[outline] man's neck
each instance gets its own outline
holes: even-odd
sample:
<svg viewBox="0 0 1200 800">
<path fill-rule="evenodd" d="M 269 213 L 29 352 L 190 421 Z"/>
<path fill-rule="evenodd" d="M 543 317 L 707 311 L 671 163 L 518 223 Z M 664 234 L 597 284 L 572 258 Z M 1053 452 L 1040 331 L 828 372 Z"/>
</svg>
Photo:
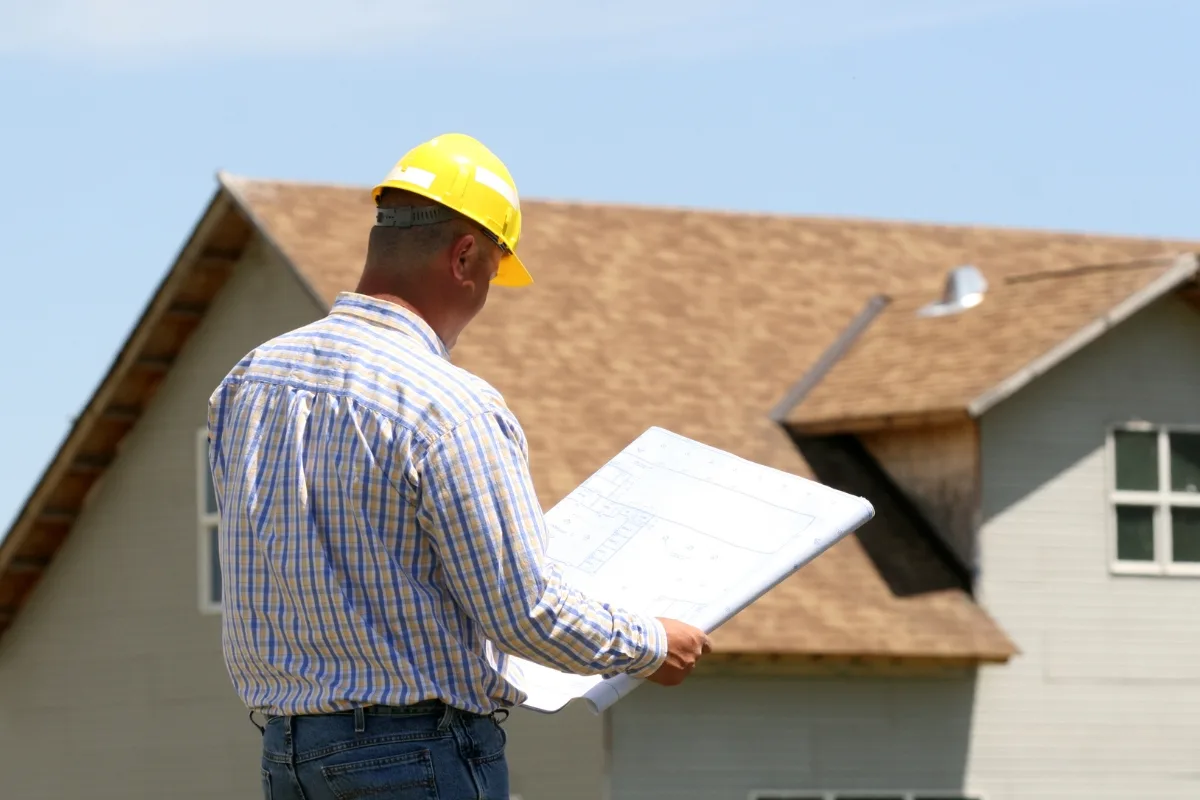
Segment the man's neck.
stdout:
<svg viewBox="0 0 1200 800">
<path fill-rule="evenodd" d="M 398 294 L 394 290 L 390 291 L 376 288 L 361 282 L 354 292 L 402 307 L 416 315 L 428 325 L 448 349 L 452 349 L 454 343 L 446 334 L 446 326 L 443 319 L 422 307 L 424 304 L 416 303 Z"/>
<path fill-rule="evenodd" d="M 418 306 L 401 296 L 391 292 L 381 291 L 372 291 L 360 286 L 354 291 L 358 294 L 370 297 L 402 307 L 410 311 L 432 326 L 427 314 L 423 312 Z"/>
</svg>

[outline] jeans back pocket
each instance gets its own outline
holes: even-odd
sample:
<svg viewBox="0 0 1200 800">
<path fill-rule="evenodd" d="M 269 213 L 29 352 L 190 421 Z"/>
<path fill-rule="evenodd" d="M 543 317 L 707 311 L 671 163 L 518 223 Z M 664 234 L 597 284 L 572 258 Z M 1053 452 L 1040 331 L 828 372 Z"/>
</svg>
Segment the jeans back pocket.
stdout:
<svg viewBox="0 0 1200 800">
<path fill-rule="evenodd" d="M 361 761 L 324 766 L 321 771 L 330 790 L 338 800 L 356 800 L 360 798 L 394 798 L 398 800 L 438 800 L 438 795 L 432 757 L 428 749 L 419 749 L 400 754 Z"/>
</svg>

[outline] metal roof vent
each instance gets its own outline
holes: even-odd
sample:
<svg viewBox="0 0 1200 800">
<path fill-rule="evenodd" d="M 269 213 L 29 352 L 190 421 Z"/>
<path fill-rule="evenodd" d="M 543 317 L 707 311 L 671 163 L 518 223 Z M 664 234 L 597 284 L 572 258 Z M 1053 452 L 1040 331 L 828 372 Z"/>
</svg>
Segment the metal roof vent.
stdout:
<svg viewBox="0 0 1200 800">
<path fill-rule="evenodd" d="M 926 305 L 918 311 L 918 315 L 923 317 L 948 315 L 962 312 L 981 303 L 988 288 L 987 282 L 980 270 L 972 265 L 963 265 L 950 270 L 947 276 L 942 298 L 937 302 Z"/>
</svg>

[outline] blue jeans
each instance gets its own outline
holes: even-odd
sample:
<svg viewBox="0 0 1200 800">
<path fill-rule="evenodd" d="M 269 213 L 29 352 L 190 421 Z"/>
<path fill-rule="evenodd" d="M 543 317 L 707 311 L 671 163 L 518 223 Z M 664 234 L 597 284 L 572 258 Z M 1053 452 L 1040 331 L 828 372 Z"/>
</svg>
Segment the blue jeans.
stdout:
<svg viewBox="0 0 1200 800">
<path fill-rule="evenodd" d="M 382 800 L 508 800 L 508 769 L 505 753 L 506 735 L 494 715 L 481 716 L 460 712 L 437 702 L 405 707 L 369 707 L 355 711 L 323 715 L 269 718 L 263 731 L 262 786 L 265 800 L 350 800 L 361 797 Z"/>
</svg>

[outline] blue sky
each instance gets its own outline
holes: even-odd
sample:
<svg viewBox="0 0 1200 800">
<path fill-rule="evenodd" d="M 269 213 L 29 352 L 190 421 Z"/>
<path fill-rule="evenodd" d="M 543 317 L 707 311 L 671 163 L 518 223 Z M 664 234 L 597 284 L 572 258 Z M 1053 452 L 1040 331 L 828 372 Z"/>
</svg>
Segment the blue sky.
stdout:
<svg viewBox="0 0 1200 800">
<path fill-rule="evenodd" d="M 0 332 L 8 346 L 9 388 L 0 395 L 6 457 L 0 465 L 0 518 L 14 514 L 101 376 L 213 190 L 216 169 L 252 176 L 370 184 L 413 144 L 447 130 L 476 134 L 507 161 L 524 196 L 989 224 L 1200 239 L 1194 189 L 1200 182 L 1195 33 L 1200 27 L 1200 4 L 1183 0 L 792 0 L 592 2 L 440 0 L 237 0 L 42 0 L 38 3 L 0 0 L 0 264 L 11 294 Z"/>
</svg>

